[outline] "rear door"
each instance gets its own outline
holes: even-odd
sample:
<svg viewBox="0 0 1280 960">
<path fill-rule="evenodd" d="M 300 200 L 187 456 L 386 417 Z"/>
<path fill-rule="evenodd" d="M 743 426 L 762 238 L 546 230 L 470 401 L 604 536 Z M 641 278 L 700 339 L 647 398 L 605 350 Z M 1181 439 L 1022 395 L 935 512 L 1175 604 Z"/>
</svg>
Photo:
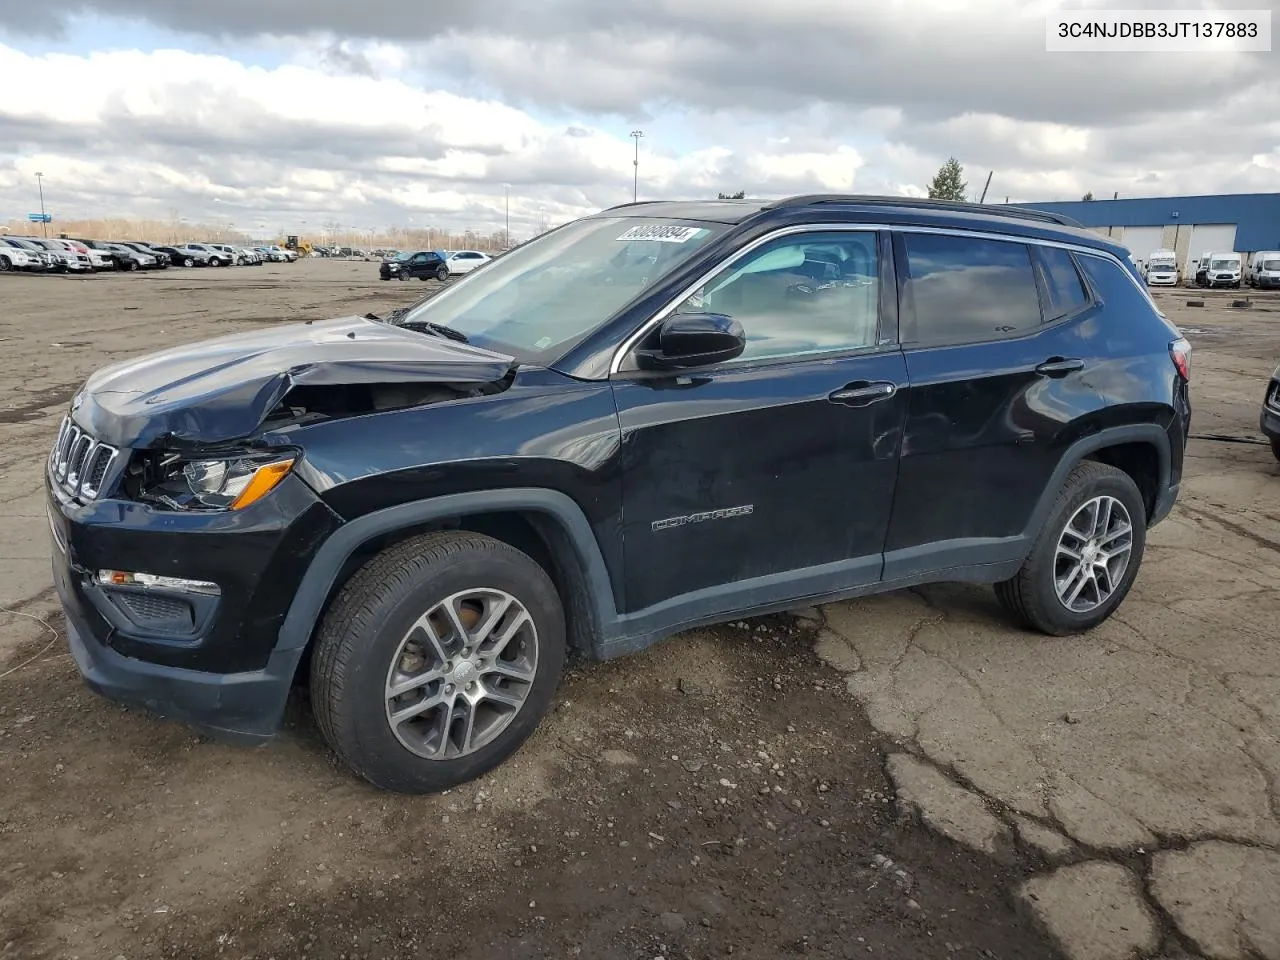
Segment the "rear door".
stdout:
<svg viewBox="0 0 1280 960">
<path fill-rule="evenodd" d="M 1089 294 L 1072 254 L 1060 247 L 1033 247 L 1018 238 L 998 239 L 957 234 L 902 231 L 894 239 L 901 294 L 901 331 L 909 381 L 906 425 L 893 514 L 886 541 L 885 580 L 908 577 L 924 571 L 1007 559 L 1015 553 L 1036 503 L 1056 465 L 1061 434 L 1073 420 L 1099 408 L 1103 402 L 1088 377 L 1099 374 L 1089 333 L 1100 308 Z"/>
</svg>

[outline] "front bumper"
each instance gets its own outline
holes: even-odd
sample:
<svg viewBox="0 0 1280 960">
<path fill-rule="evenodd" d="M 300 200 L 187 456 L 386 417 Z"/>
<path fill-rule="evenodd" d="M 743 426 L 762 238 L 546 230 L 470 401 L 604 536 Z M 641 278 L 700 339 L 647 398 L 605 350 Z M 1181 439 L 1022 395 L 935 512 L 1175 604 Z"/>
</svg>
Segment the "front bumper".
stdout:
<svg viewBox="0 0 1280 960">
<path fill-rule="evenodd" d="M 105 500 L 86 503 L 67 499 L 56 486 L 46 480 L 55 587 L 67 619 L 70 650 L 88 686 L 104 696 L 187 722 L 218 737 L 248 741 L 269 737 L 278 724 L 305 641 L 280 650 L 277 635 L 313 551 L 341 522 L 299 478 L 290 476 L 265 499 L 238 513 L 193 514 L 158 510 L 131 501 Z M 213 582 L 221 589 L 217 597 L 168 588 L 119 587 L 100 583 L 95 574 L 105 568 Z"/>
<path fill-rule="evenodd" d="M 1258 288 L 1265 288 L 1280 287 L 1280 276 L 1267 276 L 1263 275 L 1256 278 L 1255 283 Z"/>
<path fill-rule="evenodd" d="M 66 615 L 68 647 L 86 684 L 97 693 L 113 701 L 145 709 L 161 716 L 181 721 L 210 736 L 230 742 L 253 744 L 270 739 L 279 727 L 302 648 L 273 652 L 263 670 L 223 674 L 165 666 L 124 656 L 99 641 L 81 617 L 68 582 L 68 569 L 54 558 L 54 582 Z"/>
</svg>

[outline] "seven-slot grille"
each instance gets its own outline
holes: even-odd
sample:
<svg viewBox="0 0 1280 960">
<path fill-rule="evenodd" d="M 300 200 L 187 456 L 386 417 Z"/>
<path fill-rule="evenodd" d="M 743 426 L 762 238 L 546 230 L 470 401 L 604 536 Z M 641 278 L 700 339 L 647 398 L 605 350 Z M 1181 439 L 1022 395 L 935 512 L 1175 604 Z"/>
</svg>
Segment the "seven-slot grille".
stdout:
<svg viewBox="0 0 1280 960">
<path fill-rule="evenodd" d="M 119 449 L 99 442 L 75 425 L 68 416 L 62 422 L 56 442 L 50 456 L 49 467 L 51 478 L 66 494 L 86 500 L 92 500 L 98 496 L 103 482 L 119 454 Z"/>
</svg>

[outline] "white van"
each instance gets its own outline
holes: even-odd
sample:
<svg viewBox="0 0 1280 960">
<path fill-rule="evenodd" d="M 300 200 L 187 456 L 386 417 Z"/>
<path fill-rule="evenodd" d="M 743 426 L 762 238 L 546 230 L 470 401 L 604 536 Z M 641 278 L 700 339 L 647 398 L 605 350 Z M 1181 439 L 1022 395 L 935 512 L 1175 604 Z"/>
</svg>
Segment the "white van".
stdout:
<svg viewBox="0 0 1280 960">
<path fill-rule="evenodd" d="M 1248 284 L 1259 288 L 1280 287 L 1280 251 L 1260 251 L 1254 254 L 1248 275 Z"/>
<path fill-rule="evenodd" d="M 1176 252 L 1168 250 L 1157 250 L 1149 256 L 1145 271 L 1145 278 L 1148 286 L 1176 286 L 1179 278 Z"/>
<path fill-rule="evenodd" d="M 1219 286 L 1240 288 L 1243 270 L 1243 255 L 1236 252 L 1211 252 L 1201 263 L 1200 270 L 1204 273 L 1205 279 L 1204 284 L 1210 288 Z"/>
</svg>

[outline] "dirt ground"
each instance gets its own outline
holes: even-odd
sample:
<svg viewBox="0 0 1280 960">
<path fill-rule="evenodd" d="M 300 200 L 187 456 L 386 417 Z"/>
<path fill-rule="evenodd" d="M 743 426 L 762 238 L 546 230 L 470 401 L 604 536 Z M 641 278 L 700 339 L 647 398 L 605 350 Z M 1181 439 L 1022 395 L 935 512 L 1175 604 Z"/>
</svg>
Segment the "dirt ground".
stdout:
<svg viewBox="0 0 1280 960">
<path fill-rule="evenodd" d="M 1264 379 L 1280 353 L 1280 297 L 1256 297 L 1252 310 L 1231 309 L 1229 294 L 1208 293 L 1206 308 L 1185 307 L 1185 291 L 1157 295 L 1194 343 L 1195 434 L 1186 487 L 1173 517 L 1154 531 L 1138 585 L 1117 618 L 1086 638 L 1051 642 L 1010 629 L 986 590 L 944 586 L 684 634 L 627 661 L 573 666 L 546 723 L 515 758 L 480 782 L 428 799 L 381 794 L 333 767 L 300 695 L 277 742 L 254 751 L 214 744 L 178 725 L 117 707 L 88 692 L 65 652 L 50 577 L 40 469 L 71 393 L 96 366 L 148 349 L 281 321 L 386 310 L 437 288 L 435 283 L 380 283 L 373 263 L 311 260 L 289 265 L 84 278 L 0 276 L 0 503 L 0 958 L 472 958 L 831 957 L 835 958 L 1280 957 L 1280 799 L 1280 651 L 1274 628 L 1280 567 L 1280 469 L 1256 435 Z"/>
</svg>

